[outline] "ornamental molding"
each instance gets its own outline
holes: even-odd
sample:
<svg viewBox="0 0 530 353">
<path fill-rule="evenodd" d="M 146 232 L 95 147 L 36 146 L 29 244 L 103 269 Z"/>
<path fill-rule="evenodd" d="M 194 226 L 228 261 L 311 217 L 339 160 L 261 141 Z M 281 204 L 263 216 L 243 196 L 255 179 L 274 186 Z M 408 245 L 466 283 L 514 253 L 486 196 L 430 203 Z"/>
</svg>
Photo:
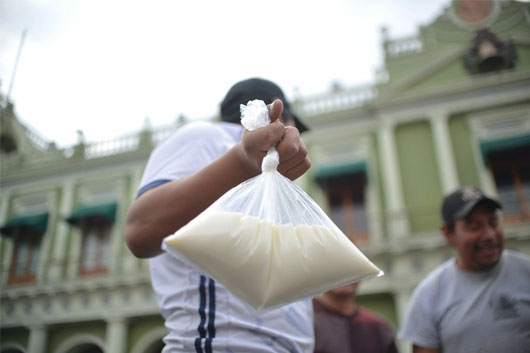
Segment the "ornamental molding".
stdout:
<svg viewBox="0 0 530 353">
<path fill-rule="evenodd" d="M 1 296 L 2 306 L 0 313 L 3 328 L 8 327 L 30 326 L 35 324 L 48 325 L 69 322 L 79 322 L 97 320 L 104 318 L 119 317 L 127 318 L 142 315 L 159 315 L 159 311 L 149 278 L 147 273 L 144 280 L 125 283 L 121 281 L 111 281 L 109 277 L 99 283 L 85 283 L 80 279 L 75 286 L 68 282 L 42 284 L 31 287 L 21 288 L 3 288 Z"/>
<path fill-rule="evenodd" d="M 378 107 L 379 115 L 385 119 L 392 120 L 396 123 L 404 123 L 426 118 L 436 111 L 442 110 L 451 115 L 458 113 L 490 109 L 500 105 L 513 104 L 530 99 L 530 92 L 528 88 L 528 80 L 530 80 L 530 70 L 523 72 L 502 73 L 483 76 L 461 85 L 449 85 L 444 88 L 425 92 L 420 96 L 403 97 L 390 102 L 386 102 Z"/>
<path fill-rule="evenodd" d="M 473 113 L 468 116 L 468 122 L 472 135 L 476 141 L 481 141 L 512 137 L 525 134 L 530 134 L 530 105 L 526 104 L 514 107 L 491 110 L 484 112 Z"/>
<path fill-rule="evenodd" d="M 66 353 L 74 348 L 83 344 L 92 344 L 97 346 L 104 351 L 105 344 L 100 338 L 94 335 L 88 334 L 77 334 L 71 337 L 70 337 L 58 347 L 56 353 Z"/>
<path fill-rule="evenodd" d="M 365 136 L 367 135 L 354 138 L 343 139 L 336 135 L 334 140 L 324 140 L 314 141 L 315 145 L 311 149 L 312 158 L 319 167 L 324 167 L 348 164 L 363 161 L 371 160 L 372 150 L 370 143 L 372 140 L 371 136 Z"/>
<path fill-rule="evenodd" d="M 154 343 L 158 341 L 161 341 L 163 337 L 167 335 L 168 331 L 165 327 L 158 327 L 153 329 L 152 329 L 143 335 L 133 347 L 130 353 L 142 353 L 146 352 L 149 347 Z"/>
</svg>

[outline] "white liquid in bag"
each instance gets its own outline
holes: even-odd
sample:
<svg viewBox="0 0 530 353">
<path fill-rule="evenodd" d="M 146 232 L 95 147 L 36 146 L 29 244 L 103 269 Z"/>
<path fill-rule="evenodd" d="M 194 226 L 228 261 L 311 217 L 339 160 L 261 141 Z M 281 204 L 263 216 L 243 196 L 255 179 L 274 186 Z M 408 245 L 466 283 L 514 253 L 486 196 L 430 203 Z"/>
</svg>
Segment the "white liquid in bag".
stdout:
<svg viewBox="0 0 530 353">
<path fill-rule="evenodd" d="M 292 225 L 279 225 L 254 217 L 242 217 L 241 213 L 229 212 L 209 212 L 198 217 L 175 233 L 164 240 L 164 248 L 170 247 L 184 256 L 211 277 L 221 283 L 234 294 L 258 310 L 272 307 L 305 298 L 317 295 L 329 289 L 368 277 L 373 277 L 382 273 L 339 229 L 322 226 Z"/>
</svg>

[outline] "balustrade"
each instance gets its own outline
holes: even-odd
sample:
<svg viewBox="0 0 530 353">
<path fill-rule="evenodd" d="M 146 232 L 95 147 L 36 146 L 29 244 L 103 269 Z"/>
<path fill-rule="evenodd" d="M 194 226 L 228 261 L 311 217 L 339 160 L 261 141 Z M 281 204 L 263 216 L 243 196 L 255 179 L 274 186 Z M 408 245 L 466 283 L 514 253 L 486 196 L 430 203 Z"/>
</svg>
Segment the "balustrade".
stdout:
<svg viewBox="0 0 530 353">
<path fill-rule="evenodd" d="M 423 43 L 421 37 L 415 36 L 411 36 L 413 37 L 408 37 L 390 41 L 385 42 L 385 51 L 387 56 L 392 57 L 397 57 L 421 52 L 423 48 Z"/>
<path fill-rule="evenodd" d="M 295 109 L 300 115 L 307 116 L 315 115 L 330 112 L 354 108 L 374 99 L 377 98 L 378 93 L 377 88 L 371 85 L 365 85 L 367 86 L 362 86 L 330 92 L 323 94 L 308 96 L 301 100 L 299 100 L 294 103 Z"/>
</svg>

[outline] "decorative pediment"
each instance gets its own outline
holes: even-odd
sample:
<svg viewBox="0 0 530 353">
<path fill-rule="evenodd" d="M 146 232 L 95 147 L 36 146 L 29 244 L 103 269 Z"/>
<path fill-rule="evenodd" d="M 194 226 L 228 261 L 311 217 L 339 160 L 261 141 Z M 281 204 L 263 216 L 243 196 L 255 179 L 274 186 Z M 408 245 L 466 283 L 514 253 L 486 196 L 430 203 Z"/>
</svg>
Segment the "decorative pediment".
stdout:
<svg viewBox="0 0 530 353">
<path fill-rule="evenodd" d="M 530 44 L 528 37 L 530 33 L 530 4 L 513 1 L 454 0 L 439 17 L 430 24 L 421 28 L 417 36 L 400 39 L 389 39 L 385 32 L 384 44 L 386 69 L 388 73 L 388 83 L 381 88 L 381 95 L 394 98 L 414 92 L 445 85 L 463 83 L 473 80 L 474 76 L 521 68 L 525 63 L 517 61 L 516 51 L 528 52 Z"/>
</svg>

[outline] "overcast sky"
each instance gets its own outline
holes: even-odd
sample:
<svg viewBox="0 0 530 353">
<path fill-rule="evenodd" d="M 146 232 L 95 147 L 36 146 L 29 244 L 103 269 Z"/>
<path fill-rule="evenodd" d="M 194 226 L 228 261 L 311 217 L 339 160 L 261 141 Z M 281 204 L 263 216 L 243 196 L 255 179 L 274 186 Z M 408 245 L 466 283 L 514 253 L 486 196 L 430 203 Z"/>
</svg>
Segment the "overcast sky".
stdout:
<svg viewBox="0 0 530 353">
<path fill-rule="evenodd" d="M 147 116 L 154 127 L 171 123 L 181 114 L 191 119 L 202 119 L 214 116 L 225 93 L 235 81 L 256 76 L 276 81 L 291 99 L 296 89 L 302 96 L 327 91 L 333 81 L 349 86 L 375 82 L 375 71 L 382 65 L 381 26 L 386 25 L 392 39 L 416 34 L 419 25 L 431 22 L 450 4 L 450 0 L 320 0 L 272 0 L 264 1 L 242 0 L 203 1 L 153 0 L 146 1 L 118 0 L 0 0 L 0 89 L 4 97 L 9 91 L 19 119 L 46 139 L 56 141 L 60 147 L 77 142 L 77 129 L 82 130 L 87 141 L 104 140 L 141 129 Z M 27 32 L 16 71 L 15 65 L 22 34 L 26 28 Z"/>
</svg>

